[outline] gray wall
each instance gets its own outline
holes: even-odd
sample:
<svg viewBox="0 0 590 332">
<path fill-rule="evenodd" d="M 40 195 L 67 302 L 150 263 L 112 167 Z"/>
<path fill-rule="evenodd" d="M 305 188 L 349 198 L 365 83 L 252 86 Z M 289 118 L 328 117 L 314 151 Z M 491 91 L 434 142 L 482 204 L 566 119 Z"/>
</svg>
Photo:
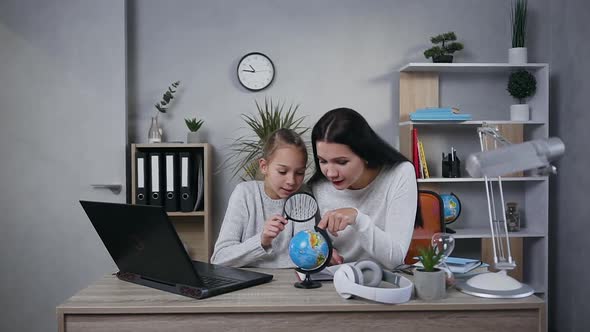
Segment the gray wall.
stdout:
<svg viewBox="0 0 590 332">
<path fill-rule="evenodd" d="M 585 303 L 590 297 L 590 288 L 588 284 L 590 273 L 590 266 L 586 263 L 590 260 L 589 249 L 590 230 L 588 227 L 590 210 L 587 201 L 590 178 L 588 170 L 590 159 L 588 152 L 590 114 L 588 110 L 588 94 L 590 90 L 590 66 L 587 61 L 590 57 L 590 46 L 587 39 L 590 34 L 590 26 L 587 19 L 590 14 L 590 3 L 583 0 L 571 0 L 551 3 L 551 66 L 552 78 L 551 83 L 552 135 L 561 137 L 566 145 L 566 154 L 558 164 L 558 175 L 552 183 L 550 237 L 550 277 L 550 309 L 551 327 L 556 331 L 586 331 L 590 325 L 590 317 Z"/>
</svg>

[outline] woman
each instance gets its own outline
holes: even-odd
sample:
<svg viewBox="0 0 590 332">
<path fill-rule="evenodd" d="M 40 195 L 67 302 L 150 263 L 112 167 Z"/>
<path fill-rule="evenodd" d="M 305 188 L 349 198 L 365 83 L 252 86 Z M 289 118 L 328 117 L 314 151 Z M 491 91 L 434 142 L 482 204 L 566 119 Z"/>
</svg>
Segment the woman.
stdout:
<svg viewBox="0 0 590 332">
<path fill-rule="evenodd" d="M 332 235 L 334 249 L 332 263 L 336 264 L 365 259 L 373 259 L 386 268 L 391 269 L 403 262 L 410 243 L 415 222 L 420 223 L 416 218 L 417 204 L 417 185 L 413 165 L 400 153 L 377 135 L 362 116 L 354 110 L 346 108 L 339 108 L 328 112 L 317 122 L 312 131 L 312 145 L 316 170 L 310 181 L 313 191 L 323 215 L 318 227 L 325 229 Z"/>
</svg>

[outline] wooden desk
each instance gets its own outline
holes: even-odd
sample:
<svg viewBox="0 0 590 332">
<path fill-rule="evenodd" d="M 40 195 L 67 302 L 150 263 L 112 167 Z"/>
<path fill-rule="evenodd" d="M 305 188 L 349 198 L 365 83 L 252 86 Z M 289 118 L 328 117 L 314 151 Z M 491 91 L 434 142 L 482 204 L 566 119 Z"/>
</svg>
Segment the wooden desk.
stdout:
<svg viewBox="0 0 590 332">
<path fill-rule="evenodd" d="M 57 308 L 59 331 L 234 331 L 254 331 L 258 332 L 285 330 L 309 331 L 318 328 L 322 331 L 435 331 L 439 332 L 478 331 L 546 331 L 545 302 L 536 296 L 512 300 L 476 298 L 453 290 L 448 292 L 446 300 L 427 302 L 414 299 L 402 305 L 384 305 L 361 299 L 345 300 L 338 296 L 331 282 L 325 282 L 322 288 L 311 290 L 298 289 L 291 286 L 296 280 L 293 270 L 266 270 L 274 275 L 274 280 L 269 283 L 202 300 L 197 300 L 121 281 L 112 276 L 107 276 L 73 296 Z"/>
</svg>

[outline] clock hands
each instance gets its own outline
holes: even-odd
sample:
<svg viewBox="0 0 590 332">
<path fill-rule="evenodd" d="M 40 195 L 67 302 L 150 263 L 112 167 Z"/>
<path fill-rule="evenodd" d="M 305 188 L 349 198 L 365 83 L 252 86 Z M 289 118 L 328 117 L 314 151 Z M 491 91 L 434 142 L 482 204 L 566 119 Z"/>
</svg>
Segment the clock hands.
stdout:
<svg viewBox="0 0 590 332">
<path fill-rule="evenodd" d="M 254 70 L 250 70 L 244 69 L 241 71 L 254 73 L 256 72 Z"/>
<path fill-rule="evenodd" d="M 254 68 L 250 65 L 249 66 L 252 70 L 252 72 L 256 72 Z"/>
</svg>

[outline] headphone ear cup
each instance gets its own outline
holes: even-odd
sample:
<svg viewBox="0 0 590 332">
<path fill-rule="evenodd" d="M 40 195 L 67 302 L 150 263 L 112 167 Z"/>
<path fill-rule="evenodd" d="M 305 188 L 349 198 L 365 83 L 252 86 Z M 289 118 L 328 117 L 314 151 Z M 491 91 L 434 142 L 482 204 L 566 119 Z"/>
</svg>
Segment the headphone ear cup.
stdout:
<svg viewBox="0 0 590 332">
<path fill-rule="evenodd" d="M 380 266 L 376 262 L 369 260 L 363 260 L 365 261 L 360 261 L 354 264 L 354 268 L 359 271 L 359 273 L 362 277 L 362 282 L 357 282 L 360 284 L 366 286 L 373 287 L 377 287 L 381 283 L 383 276 L 383 272 Z"/>
<path fill-rule="evenodd" d="M 356 279 L 359 274 L 362 278 L 360 271 L 356 271 L 353 266 L 347 265 L 342 265 L 335 273 L 333 278 L 334 286 L 338 294 L 342 297 L 346 299 L 350 298 L 353 295 L 350 291 L 350 285 L 357 283 Z"/>
</svg>

